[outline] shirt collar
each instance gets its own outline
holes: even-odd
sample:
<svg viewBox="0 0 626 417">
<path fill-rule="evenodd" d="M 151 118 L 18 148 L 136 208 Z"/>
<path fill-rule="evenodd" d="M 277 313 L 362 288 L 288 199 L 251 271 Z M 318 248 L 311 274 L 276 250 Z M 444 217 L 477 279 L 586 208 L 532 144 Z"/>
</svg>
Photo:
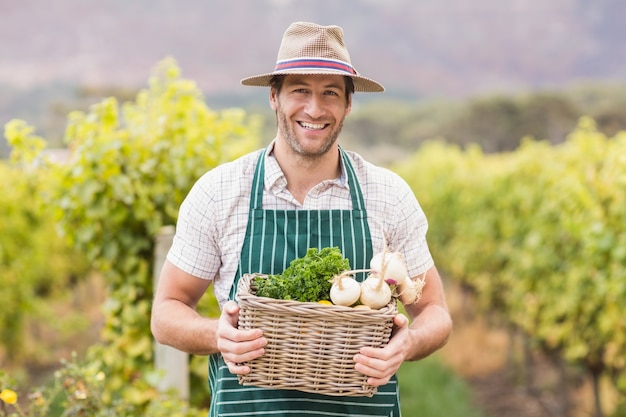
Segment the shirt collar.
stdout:
<svg viewBox="0 0 626 417">
<path fill-rule="evenodd" d="M 278 163 L 273 153 L 275 143 L 276 139 L 274 139 L 268 146 L 265 158 L 265 186 L 267 190 L 271 190 L 277 192 L 283 191 L 287 185 L 287 180 Z M 347 173 L 343 158 L 340 158 L 341 174 L 338 178 L 326 181 L 330 184 L 345 188 L 348 188 Z"/>
</svg>

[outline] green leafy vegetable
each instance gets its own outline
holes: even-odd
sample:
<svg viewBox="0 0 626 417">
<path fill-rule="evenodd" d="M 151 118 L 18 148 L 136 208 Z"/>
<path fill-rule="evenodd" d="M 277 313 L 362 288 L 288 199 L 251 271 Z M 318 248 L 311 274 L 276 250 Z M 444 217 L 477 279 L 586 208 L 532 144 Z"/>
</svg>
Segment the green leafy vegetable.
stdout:
<svg viewBox="0 0 626 417">
<path fill-rule="evenodd" d="M 331 279 L 336 275 L 350 269 L 349 261 L 344 257 L 338 247 L 328 247 L 320 250 L 311 247 L 304 256 L 293 260 L 282 274 L 255 277 L 254 281 L 257 296 L 288 300 L 295 300 L 305 302 L 314 302 L 330 299 L 330 289 L 332 285 Z"/>
</svg>

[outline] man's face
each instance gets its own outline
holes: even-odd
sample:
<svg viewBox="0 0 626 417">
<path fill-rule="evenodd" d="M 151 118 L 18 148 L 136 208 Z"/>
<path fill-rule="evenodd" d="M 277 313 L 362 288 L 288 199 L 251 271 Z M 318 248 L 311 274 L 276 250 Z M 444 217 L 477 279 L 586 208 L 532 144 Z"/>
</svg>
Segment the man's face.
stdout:
<svg viewBox="0 0 626 417">
<path fill-rule="evenodd" d="M 309 158 L 317 158 L 327 153 L 336 142 L 341 131 L 344 120 L 351 110 L 351 99 L 346 93 L 346 86 L 343 76 L 337 75 L 286 75 L 279 94 L 272 88 L 270 96 L 270 103 L 277 116 L 278 132 L 279 138 L 285 141 L 296 154 Z"/>
</svg>

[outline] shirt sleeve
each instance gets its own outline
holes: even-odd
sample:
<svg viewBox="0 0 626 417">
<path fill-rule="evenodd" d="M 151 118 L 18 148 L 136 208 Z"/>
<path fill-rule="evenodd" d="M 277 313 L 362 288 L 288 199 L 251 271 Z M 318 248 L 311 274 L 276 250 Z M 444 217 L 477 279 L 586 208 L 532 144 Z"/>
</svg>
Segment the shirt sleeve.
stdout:
<svg viewBox="0 0 626 417">
<path fill-rule="evenodd" d="M 404 180 L 398 178 L 397 191 L 398 199 L 394 217 L 396 220 L 390 229 L 390 241 L 395 250 L 403 253 L 408 269 L 409 275 L 412 277 L 423 274 L 435 264 L 429 249 L 426 237 L 428 229 L 428 222 L 426 216 L 412 190 Z"/>
<path fill-rule="evenodd" d="M 211 171 L 202 177 L 193 187 L 181 205 L 177 222 L 176 231 L 172 246 L 168 252 L 167 259 L 179 268 L 188 273 L 199 278 L 213 280 L 217 274 L 220 266 L 220 251 L 215 239 L 216 234 L 214 220 L 216 216 L 212 214 L 215 209 L 216 203 L 213 194 L 208 186 Z"/>
<path fill-rule="evenodd" d="M 428 221 L 413 191 L 404 179 L 397 174 L 387 169 L 370 165 L 363 163 L 364 173 L 361 180 L 364 187 L 369 222 L 375 253 L 382 250 L 385 242 L 391 251 L 401 252 L 406 262 L 409 274 L 413 277 L 422 274 L 433 266 L 434 262 L 428 246 L 426 236 L 428 229 Z"/>
</svg>

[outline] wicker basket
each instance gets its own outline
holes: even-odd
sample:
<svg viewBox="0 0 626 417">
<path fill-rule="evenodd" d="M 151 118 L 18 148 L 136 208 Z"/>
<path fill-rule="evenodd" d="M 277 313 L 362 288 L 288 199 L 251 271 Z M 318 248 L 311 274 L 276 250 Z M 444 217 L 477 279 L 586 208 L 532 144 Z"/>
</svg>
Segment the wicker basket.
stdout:
<svg viewBox="0 0 626 417">
<path fill-rule="evenodd" d="M 239 384 L 262 387 L 293 390 L 337 396 L 373 396 L 377 388 L 367 384 L 367 377 L 354 369 L 354 356 L 363 346 L 378 347 L 384 346 L 389 340 L 393 324 L 393 318 L 397 311 L 395 299 L 381 310 L 367 310 L 308 302 L 289 301 L 255 296 L 252 281 L 257 274 L 246 274 L 240 280 L 238 286 L 238 300 L 241 309 L 239 315 L 239 329 L 261 328 L 268 341 L 263 356 L 247 363 L 252 373 L 238 376 Z"/>
</svg>

